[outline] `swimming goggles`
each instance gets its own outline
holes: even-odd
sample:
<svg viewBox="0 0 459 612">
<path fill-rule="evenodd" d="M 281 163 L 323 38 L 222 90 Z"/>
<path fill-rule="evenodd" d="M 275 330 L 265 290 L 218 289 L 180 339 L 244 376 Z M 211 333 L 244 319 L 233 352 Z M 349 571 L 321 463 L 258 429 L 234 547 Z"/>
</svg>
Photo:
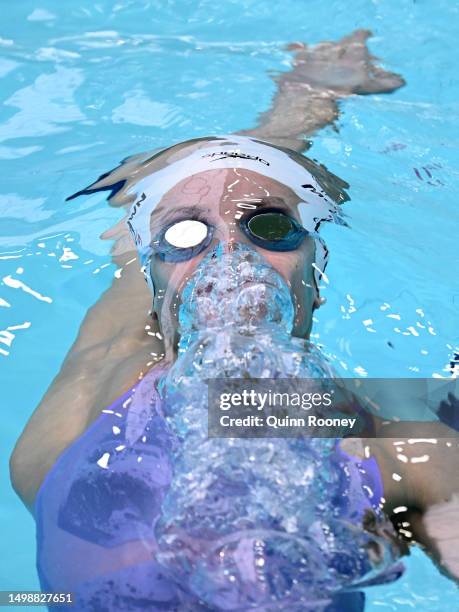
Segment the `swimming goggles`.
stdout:
<svg viewBox="0 0 459 612">
<path fill-rule="evenodd" d="M 260 211 L 255 211 L 244 216 L 240 221 L 240 228 L 252 243 L 264 249 L 275 251 L 292 251 L 298 248 L 306 235 L 311 235 L 298 221 L 280 209 L 271 208 Z M 190 260 L 208 247 L 212 240 L 215 227 L 201 220 L 195 219 L 183 219 L 170 223 L 160 233 L 157 240 L 152 243 L 153 251 L 162 261 L 174 263 Z"/>
</svg>

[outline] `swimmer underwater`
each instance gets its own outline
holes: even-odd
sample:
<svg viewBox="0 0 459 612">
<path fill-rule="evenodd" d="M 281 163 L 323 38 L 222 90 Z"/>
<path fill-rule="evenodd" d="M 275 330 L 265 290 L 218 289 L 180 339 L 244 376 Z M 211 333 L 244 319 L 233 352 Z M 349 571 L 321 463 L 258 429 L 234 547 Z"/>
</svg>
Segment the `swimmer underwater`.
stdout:
<svg viewBox="0 0 459 612">
<path fill-rule="evenodd" d="M 205 382 L 207 378 L 278 377 L 318 378 L 334 375 L 326 360 L 309 340 L 314 310 L 320 307 L 319 282 L 328 260 L 328 249 L 318 232 L 323 221 L 344 224 L 340 206 L 348 199 L 345 182 L 301 154 L 308 146 L 306 138 L 338 118 L 338 101 L 354 94 L 391 93 L 404 84 L 403 78 L 377 67 L 365 44 L 370 32 L 359 30 L 339 41 L 310 47 L 300 44 L 290 45 L 294 55 L 292 70 L 279 76 L 271 110 L 263 115 L 258 127 L 235 134 L 194 139 L 157 152 L 133 156 L 73 197 L 107 190 L 109 204 L 126 208 L 127 218 L 102 236 L 115 241 L 111 255 L 121 275 L 89 311 L 63 366 L 23 431 L 10 460 L 13 486 L 36 519 L 37 527 L 37 567 L 43 592 L 74 592 L 77 610 L 303 610 L 349 612 L 365 610 L 363 587 L 391 582 L 403 573 L 402 557 L 413 543 L 422 547 L 447 577 L 459 581 L 459 464 L 456 433 L 440 422 L 429 425 L 438 440 L 399 440 L 406 462 L 399 461 L 389 425 L 384 437 L 343 442 L 318 440 L 207 440 L 205 429 Z M 414 464 L 412 457 L 428 455 L 428 462 Z M 143 275 L 133 262 L 139 258 Z"/>
</svg>

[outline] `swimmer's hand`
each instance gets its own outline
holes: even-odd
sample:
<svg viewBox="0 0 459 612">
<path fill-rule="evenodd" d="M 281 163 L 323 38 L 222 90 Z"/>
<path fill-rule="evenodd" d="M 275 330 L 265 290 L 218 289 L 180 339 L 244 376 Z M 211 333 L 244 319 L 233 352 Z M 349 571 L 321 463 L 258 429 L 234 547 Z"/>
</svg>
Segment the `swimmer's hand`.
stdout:
<svg viewBox="0 0 459 612">
<path fill-rule="evenodd" d="M 315 90 L 324 90 L 335 93 L 337 97 L 355 94 L 391 93 L 406 83 L 398 74 L 387 71 L 375 65 L 375 57 L 371 55 L 366 45 L 367 39 L 372 35 L 369 30 L 358 30 L 336 42 L 324 42 L 312 47 L 306 45 L 302 43 L 294 43 L 288 46 L 288 50 L 295 52 L 292 71 L 281 75 L 277 77 L 285 83 L 300 83 Z"/>
<path fill-rule="evenodd" d="M 358 30 L 336 42 L 326 42 L 310 47 L 302 43 L 293 43 L 286 48 L 294 53 L 291 71 L 278 73 L 272 77 L 278 87 L 270 109 L 259 117 L 259 124 L 255 129 L 243 130 L 238 133 L 260 139 L 301 152 L 307 149 L 310 143 L 307 139 L 320 129 L 335 122 L 338 116 L 338 103 L 340 99 L 355 94 L 391 93 L 405 84 L 403 78 L 394 73 L 386 71 L 375 65 L 373 57 L 366 46 L 366 41 L 371 34 L 368 30 Z"/>
<path fill-rule="evenodd" d="M 452 578 L 459 582 L 459 494 L 454 494 L 450 500 L 446 502 L 433 505 L 426 511 L 423 517 L 423 523 L 430 542 L 430 546 L 438 560 L 439 565 L 441 570 Z"/>
</svg>

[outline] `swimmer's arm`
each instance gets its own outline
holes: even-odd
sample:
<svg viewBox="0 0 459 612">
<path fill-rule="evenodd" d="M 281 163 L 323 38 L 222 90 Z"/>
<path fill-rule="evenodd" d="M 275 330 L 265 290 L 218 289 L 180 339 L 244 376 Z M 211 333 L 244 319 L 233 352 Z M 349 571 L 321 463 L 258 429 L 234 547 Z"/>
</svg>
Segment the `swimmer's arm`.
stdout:
<svg viewBox="0 0 459 612">
<path fill-rule="evenodd" d="M 311 47 L 301 44 L 291 44 L 288 49 L 295 52 L 291 70 L 274 77 L 277 87 L 270 110 L 261 115 L 258 128 L 237 132 L 267 141 L 282 146 L 286 146 L 300 152 L 306 150 L 309 145 L 306 139 L 325 126 L 334 123 L 338 116 L 338 100 L 356 94 L 390 93 L 403 85 L 405 81 L 398 75 L 384 70 L 374 65 L 374 58 L 369 52 L 365 42 L 371 33 L 365 30 L 358 30 L 335 43 L 327 42 Z"/>
<path fill-rule="evenodd" d="M 130 251 L 113 257 L 113 262 L 122 270 L 120 278 L 115 278 L 111 286 L 88 312 L 80 328 L 78 336 L 70 350 L 59 372 L 27 424 L 15 447 L 10 463 L 11 476 L 14 488 L 27 506 L 31 509 L 37 491 L 44 477 L 61 453 L 82 433 L 101 410 L 112 403 L 135 383 L 139 374 L 147 369 L 146 364 L 155 360 L 151 352 L 162 353 L 158 341 L 147 334 L 145 327 L 151 320 L 148 315 L 151 299 L 134 253 Z"/>
<path fill-rule="evenodd" d="M 411 438 L 402 438 L 397 435 L 400 430 L 397 423 L 384 427 L 387 438 L 367 439 L 366 444 L 369 452 L 375 455 L 382 470 L 386 502 L 385 511 L 401 529 L 400 533 L 409 540 L 420 545 L 436 564 L 440 572 L 459 584 L 459 434 L 441 423 L 420 423 L 413 425 Z"/>
</svg>

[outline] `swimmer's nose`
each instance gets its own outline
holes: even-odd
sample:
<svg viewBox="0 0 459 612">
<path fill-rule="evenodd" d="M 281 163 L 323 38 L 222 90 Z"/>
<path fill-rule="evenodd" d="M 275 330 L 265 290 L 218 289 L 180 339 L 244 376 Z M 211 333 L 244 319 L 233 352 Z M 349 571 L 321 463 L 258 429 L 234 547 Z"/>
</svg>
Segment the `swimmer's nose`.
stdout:
<svg viewBox="0 0 459 612">
<path fill-rule="evenodd" d="M 230 238 L 226 240 L 225 240 L 220 243 L 221 245 L 222 253 L 226 254 L 229 253 L 234 253 L 237 249 L 238 251 L 238 244 L 235 238 Z"/>
<path fill-rule="evenodd" d="M 238 244 L 235 239 L 231 238 L 231 239 L 219 241 L 217 245 L 215 246 L 211 256 L 212 259 L 216 260 L 219 256 L 228 254 L 233 253 L 239 249 Z"/>
</svg>

